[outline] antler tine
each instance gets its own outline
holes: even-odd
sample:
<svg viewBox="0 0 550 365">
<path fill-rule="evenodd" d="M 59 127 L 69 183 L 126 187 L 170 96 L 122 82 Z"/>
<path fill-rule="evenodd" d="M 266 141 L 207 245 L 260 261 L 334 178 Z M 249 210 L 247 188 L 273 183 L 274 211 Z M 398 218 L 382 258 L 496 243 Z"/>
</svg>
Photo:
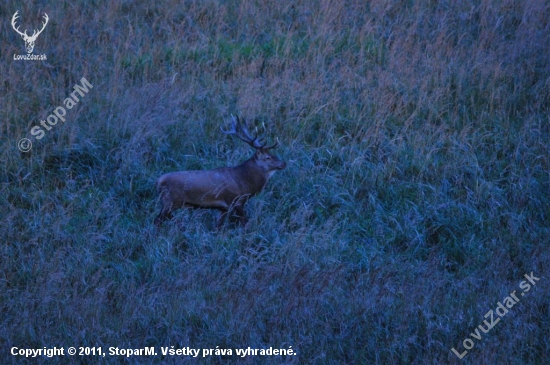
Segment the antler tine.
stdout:
<svg viewBox="0 0 550 365">
<path fill-rule="evenodd" d="M 262 122 L 262 128 L 264 131 L 264 133 L 260 136 L 258 138 L 259 141 L 264 141 L 262 144 L 262 148 L 267 149 L 269 149 L 264 146 L 268 143 L 265 140 L 266 134 L 266 132 L 265 132 L 267 129 L 264 122 L 263 124 Z"/>
<path fill-rule="evenodd" d="M 241 123 L 241 117 L 240 119 L 237 115 L 236 121 L 237 119 L 237 128 L 243 135 L 245 137 L 251 142 L 257 139 L 257 136 L 252 137 L 246 125 L 246 120 L 245 122 L 243 118 L 243 122 L 245 123 Z"/>
<path fill-rule="evenodd" d="M 265 150 L 273 149 L 278 147 L 279 146 L 279 142 L 278 138 L 277 138 L 275 143 L 271 146 L 267 147 L 264 147 Z"/>
<path fill-rule="evenodd" d="M 45 19 L 41 30 L 37 32 L 36 29 L 33 33 L 33 38 L 36 34 L 36 38 L 40 33 L 42 33 L 46 26 L 49 20 L 49 18 L 47 14 L 45 13 L 44 17 Z"/>
<path fill-rule="evenodd" d="M 20 31 L 16 25 L 16 21 L 18 17 L 18 11 L 15 11 L 17 12 L 13 15 L 11 24 L 12 24 L 13 29 L 19 34 L 23 36 L 24 34 L 26 37 L 26 33 L 27 29 L 26 28 L 24 33 Z"/>
<path fill-rule="evenodd" d="M 236 122 L 236 128 L 241 139 L 247 143 L 251 146 L 257 149 L 264 147 L 261 144 L 257 134 L 256 133 L 253 137 L 251 134 L 248 129 L 246 125 L 246 122 L 243 118 L 243 123 L 241 123 L 241 119 L 237 115 Z"/>
<path fill-rule="evenodd" d="M 246 143 L 253 147 L 258 148 L 256 145 L 256 139 L 250 136 L 247 128 L 240 123 L 240 118 L 232 115 L 231 114 L 232 120 L 231 126 L 229 130 L 224 130 L 220 127 L 221 131 L 225 134 L 229 135 L 233 134 Z"/>
<path fill-rule="evenodd" d="M 231 114 L 232 120 L 231 128 L 229 130 L 225 131 L 221 125 L 220 128 L 221 132 L 227 135 L 233 134 L 237 134 L 235 117 L 232 115 Z"/>
<path fill-rule="evenodd" d="M 278 144 L 278 142 L 272 146 L 266 148 L 265 145 L 267 143 L 261 143 L 265 136 L 265 133 L 259 137 L 257 132 L 253 137 L 247 127 L 245 121 L 238 116 L 231 115 L 232 119 L 231 129 L 225 130 L 221 129 L 224 134 L 234 134 L 240 139 L 248 144 L 254 148 L 259 149 L 266 149 L 275 148 Z M 240 123 L 242 119 L 243 123 Z"/>
</svg>

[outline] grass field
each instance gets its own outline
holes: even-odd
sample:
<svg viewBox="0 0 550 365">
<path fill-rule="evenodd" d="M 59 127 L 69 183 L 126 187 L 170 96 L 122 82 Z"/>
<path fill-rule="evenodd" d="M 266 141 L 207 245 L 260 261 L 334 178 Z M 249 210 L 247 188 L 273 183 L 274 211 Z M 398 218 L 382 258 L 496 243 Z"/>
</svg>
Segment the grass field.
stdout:
<svg viewBox="0 0 550 365">
<path fill-rule="evenodd" d="M 545 0 L 385 1 L 213 1 L 5 1 L 0 4 L 0 238 L 0 363 L 45 363 L 47 358 L 33 359 L 10 355 L 11 348 L 80 347 L 156 348 L 157 357 L 54 357 L 46 363 L 124 364 L 174 363 L 297 364 L 548 364 L 550 360 L 550 207 L 550 5 Z M 160 175 L 172 171 L 236 165 L 254 153 L 247 145 L 219 131 L 236 112 L 282 145 L 274 153 L 288 164 L 246 208 L 251 221 L 244 229 L 232 224 L 217 232 L 215 211 L 182 211 L 158 230 L 152 223 L 160 207 L 153 183 Z M 93 86 L 39 141 L 31 132 L 70 96 L 83 77 Z M 47 61 L 14 60 L 14 55 L 26 54 L 22 38 L 11 28 L 11 18 L 18 9 L 20 29 L 38 29 L 46 12 L 50 21 L 37 39 L 33 54 L 46 54 Z M 232 350 L 232 354 L 193 357 L 161 355 L 161 347 Z M 518 301 L 489 332 L 483 320 L 515 291 Z M 293 356 L 236 356 L 236 349 L 293 348 Z M 527 292 L 519 286 L 531 273 L 540 280 Z M 20 152 L 17 143 L 23 136 L 33 141 L 31 152 Z"/>
</svg>

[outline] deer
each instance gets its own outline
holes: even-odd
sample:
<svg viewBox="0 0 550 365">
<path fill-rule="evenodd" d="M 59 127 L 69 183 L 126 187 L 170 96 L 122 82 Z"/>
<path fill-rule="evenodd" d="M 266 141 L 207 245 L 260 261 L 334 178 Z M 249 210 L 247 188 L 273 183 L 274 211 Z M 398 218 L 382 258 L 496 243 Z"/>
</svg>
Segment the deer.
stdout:
<svg viewBox="0 0 550 365">
<path fill-rule="evenodd" d="M 248 221 L 243 207 L 249 199 L 262 191 L 266 184 L 276 171 L 286 169 L 286 163 L 268 152 L 279 145 L 278 139 L 274 145 L 266 147 L 266 143 L 262 143 L 264 136 L 258 137 L 257 133 L 252 137 L 245 122 L 241 123 L 241 118 L 232 116 L 232 122 L 229 130 L 220 129 L 225 135 L 234 135 L 255 149 L 254 155 L 239 165 L 231 167 L 222 167 L 209 170 L 201 170 L 170 172 L 158 178 L 155 185 L 158 192 L 161 205 L 161 210 L 153 223 L 159 228 L 164 221 L 171 218 L 174 211 L 181 208 L 193 208 L 216 209 L 222 212 L 217 221 L 217 230 L 222 227 L 227 216 L 238 219 L 242 226 L 246 225 Z"/>
<path fill-rule="evenodd" d="M 11 24 L 13 28 L 23 39 L 25 43 L 25 47 L 28 54 L 32 53 L 34 48 L 36 39 L 42 32 L 45 28 L 49 20 L 48 15 L 44 12 L 44 18 L 45 20 L 42 27 L 39 31 L 34 30 L 32 36 L 27 35 L 27 29 L 23 32 L 19 31 L 18 27 L 16 27 L 16 20 L 18 17 L 18 11 L 16 11 L 12 18 Z"/>
</svg>

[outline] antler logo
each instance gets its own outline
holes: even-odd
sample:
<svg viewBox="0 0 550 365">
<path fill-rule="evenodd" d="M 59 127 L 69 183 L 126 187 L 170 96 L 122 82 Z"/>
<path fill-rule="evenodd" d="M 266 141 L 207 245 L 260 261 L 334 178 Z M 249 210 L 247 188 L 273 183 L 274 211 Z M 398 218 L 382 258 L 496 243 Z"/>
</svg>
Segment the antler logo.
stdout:
<svg viewBox="0 0 550 365">
<path fill-rule="evenodd" d="M 16 27 L 16 20 L 18 17 L 18 10 L 13 16 L 11 23 L 13 28 L 17 33 L 21 35 L 25 43 L 25 47 L 28 54 L 32 53 L 34 48 L 35 42 L 37 38 L 42 32 L 46 26 L 49 20 L 48 15 L 44 12 L 44 18 L 45 20 L 42 27 L 39 31 L 35 30 L 31 36 L 27 35 L 27 29 L 23 32 L 19 31 L 18 27 Z"/>
</svg>

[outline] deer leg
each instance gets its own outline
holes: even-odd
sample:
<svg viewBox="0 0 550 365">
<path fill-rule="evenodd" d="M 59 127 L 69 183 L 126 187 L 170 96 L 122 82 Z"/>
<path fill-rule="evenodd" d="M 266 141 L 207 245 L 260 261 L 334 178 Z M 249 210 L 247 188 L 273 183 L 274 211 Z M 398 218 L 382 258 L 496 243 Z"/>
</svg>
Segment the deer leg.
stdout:
<svg viewBox="0 0 550 365">
<path fill-rule="evenodd" d="M 161 191 L 160 197 L 161 209 L 160 213 L 157 216 L 154 221 L 154 224 L 158 227 L 160 227 L 165 220 L 173 218 L 172 217 L 172 215 L 173 207 L 171 199 L 169 195 L 166 191 Z"/>
<path fill-rule="evenodd" d="M 217 225 L 217 229 L 220 229 L 223 225 L 225 220 L 229 213 L 229 211 L 228 210 L 224 210 L 220 209 L 221 213 L 222 212 L 219 218 L 218 217 Z"/>
<path fill-rule="evenodd" d="M 247 224 L 248 220 L 245 213 L 244 208 L 242 205 L 239 205 L 235 206 L 235 217 L 239 220 L 242 225 L 243 226 L 245 226 Z"/>
<path fill-rule="evenodd" d="M 154 224 L 158 227 L 160 227 L 165 220 L 173 218 L 172 217 L 172 213 L 170 209 L 165 209 L 163 208 L 157 216 L 154 221 Z"/>
</svg>

